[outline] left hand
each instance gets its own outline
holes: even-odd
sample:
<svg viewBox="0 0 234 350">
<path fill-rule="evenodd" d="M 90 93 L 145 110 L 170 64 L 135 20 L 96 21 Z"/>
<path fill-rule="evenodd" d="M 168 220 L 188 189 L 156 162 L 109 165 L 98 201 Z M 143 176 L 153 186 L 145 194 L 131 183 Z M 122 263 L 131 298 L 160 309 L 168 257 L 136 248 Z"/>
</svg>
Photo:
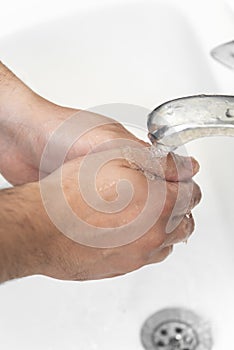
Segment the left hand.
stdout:
<svg viewBox="0 0 234 350">
<path fill-rule="evenodd" d="M 14 185 L 18 185 L 30 182 L 37 181 L 39 177 L 39 169 L 41 157 L 44 148 L 54 131 L 66 120 L 73 115 L 77 113 L 77 124 L 81 123 L 87 125 L 87 132 L 77 140 L 69 151 L 66 161 L 79 157 L 93 151 L 99 145 L 104 143 L 109 140 L 113 140 L 119 138 L 133 140 L 145 144 L 128 131 L 119 123 L 109 118 L 92 113 L 59 106 L 46 100 L 35 93 L 24 84 L 5 67 L 0 62 L 0 73 L 7 82 L 4 91 L 1 85 L 2 83 L 0 78 L 0 166 L 0 171 L 7 180 Z M 66 148 L 69 143 L 69 139 L 71 130 L 56 142 L 59 150 Z M 92 129 L 92 123 L 95 125 L 100 125 Z M 49 175 L 45 170 L 44 176 Z"/>
</svg>

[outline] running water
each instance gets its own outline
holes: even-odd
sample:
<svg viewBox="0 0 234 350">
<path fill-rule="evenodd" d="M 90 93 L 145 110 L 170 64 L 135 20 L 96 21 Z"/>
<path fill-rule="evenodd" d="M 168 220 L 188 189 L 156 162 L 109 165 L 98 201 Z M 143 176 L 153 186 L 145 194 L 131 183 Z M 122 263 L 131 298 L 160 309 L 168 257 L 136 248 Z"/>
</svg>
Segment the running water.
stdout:
<svg viewBox="0 0 234 350">
<path fill-rule="evenodd" d="M 123 148 L 122 152 L 125 159 L 130 163 L 131 167 L 133 167 L 141 170 L 149 180 L 154 180 L 159 177 L 165 178 L 164 170 L 167 161 L 167 157 L 169 150 L 163 147 L 159 147 L 155 145 L 150 146 L 152 147 L 143 147 L 135 148 L 129 147 Z"/>
</svg>

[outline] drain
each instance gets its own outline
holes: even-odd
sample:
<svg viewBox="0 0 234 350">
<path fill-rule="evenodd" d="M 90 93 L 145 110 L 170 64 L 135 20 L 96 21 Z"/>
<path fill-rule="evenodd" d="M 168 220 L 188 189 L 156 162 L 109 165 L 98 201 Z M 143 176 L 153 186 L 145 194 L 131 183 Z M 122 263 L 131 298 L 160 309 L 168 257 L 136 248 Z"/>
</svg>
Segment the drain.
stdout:
<svg viewBox="0 0 234 350">
<path fill-rule="evenodd" d="M 141 333 L 141 338 L 142 344 L 146 350 L 211 350 L 213 345 L 210 327 L 209 324 L 202 319 L 196 314 L 190 310 L 178 308 L 172 308 L 170 309 L 164 309 L 154 314 L 147 319 L 142 328 Z"/>
<path fill-rule="evenodd" d="M 168 348 L 172 349 L 195 350 L 198 345 L 198 340 L 197 335 L 191 327 L 190 325 L 180 322 L 171 320 L 160 325 L 154 331 L 152 335 L 152 339 L 156 350 L 157 349 L 163 350 Z"/>
</svg>

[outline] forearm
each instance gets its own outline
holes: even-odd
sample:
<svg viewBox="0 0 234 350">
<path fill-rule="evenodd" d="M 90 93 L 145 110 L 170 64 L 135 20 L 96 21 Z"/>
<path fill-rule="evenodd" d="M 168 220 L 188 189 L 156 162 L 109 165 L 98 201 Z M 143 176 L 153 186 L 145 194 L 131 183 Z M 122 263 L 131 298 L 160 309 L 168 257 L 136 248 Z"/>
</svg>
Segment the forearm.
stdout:
<svg viewBox="0 0 234 350">
<path fill-rule="evenodd" d="M 46 144 L 51 134 L 64 119 L 74 113 L 74 110 L 68 108 L 60 107 L 44 99 L 30 89 L 6 67 L 0 61 L 0 172 L 13 184 L 20 184 L 38 180 L 38 171 L 41 155 Z"/>
<path fill-rule="evenodd" d="M 43 210 L 40 203 L 39 189 L 37 184 L 31 184 L 11 189 L 0 191 L 0 276 L 0 282 L 3 282 L 12 279 L 40 273 L 42 268 L 42 264 L 46 261 L 43 242 L 43 232 L 40 211 Z"/>
<path fill-rule="evenodd" d="M 11 147 L 26 141 L 26 134 L 30 135 L 27 128 L 31 128 L 30 123 L 30 111 L 33 107 L 35 98 L 33 92 L 5 66 L 0 61 L 0 172 L 4 172 L 4 167 L 6 163 L 6 155 Z"/>
<path fill-rule="evenodd" d="M 39 119 L 42 123 L 44 115 L 46 120 L 48 119 L 48 115 L 51 113 L 53 119 L 56 111 L 66 115 L 70 112 L 75 112 L 74 109 L 67 108 L 59 106 L 45 99 L 36 93 L 32 90 L 25 84 L 12 72 L 0 61 L 0 122 L 6 120 L 19 119 L 21 122 L 25 121 L 29 124 L 35 120 Z"/>
<path fill-rule="evenodd" d="M 30 107 L 29 104 L 34 95 L 33 91 L 29 88 L 17 77 L 2 63 L 0 61 L 0 123 L 1 123 L 7 120 L 12 120 L 23 114 L 26 114 Z"/>
</svg>

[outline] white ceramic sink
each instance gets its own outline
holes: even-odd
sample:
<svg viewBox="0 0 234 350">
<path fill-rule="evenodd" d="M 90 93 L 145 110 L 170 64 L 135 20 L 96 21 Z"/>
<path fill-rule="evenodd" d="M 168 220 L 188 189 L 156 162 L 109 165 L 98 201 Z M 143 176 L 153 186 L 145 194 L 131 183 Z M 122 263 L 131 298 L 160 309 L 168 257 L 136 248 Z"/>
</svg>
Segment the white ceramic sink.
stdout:
<svg viewBox="0 0 234 350">
<path fill-rule="evenodd" d="M 0 286 L 0 348 L 4 350 L 65 350 L 92 350 L 96 349 L 109 350 L 142 350 L 139 334 L 142 324 L 149 315 L 162 308 L 178 306 L 189 308 L 201 315 L 212 325 L 214 340 L 214 350 L 232 349 L 233 343 L 234 303 L 234 234 L 234 216 L 233 155 L 234 139 L 215 138 L 195 141 L 187 148 L 201 162 L 201 171 L 197 178 L 203 192 L 203 200 L 194 213 L 196 221 L 196 232 L 187 245 L 178 245 L 171 256 L 163 263 L 147 267 L 123 277 L 96 282 L 63 282 L 37 276 L 10 282 Z M 14 33 L 0 40 L 1 59 L 38 93 L 60 104 L 85 108 L 108 103 L 131 103 L 151 109 L 160 103 L 172 98 L 199 93 L 234 93 L 234 73 L 214 62 L 209 56 L 210 49 L 221 41 L 234 38 L 234 21 L 229 21 L 232 15 L 224 3 L 216 1 L 131 1 L 119 2 L 97 6 L 86 9 L 73 8 L 70 15 L 51 20 Z M 128 120 L 119 119 L 145 128 L 146 123 L 145 114 L 141 117 Z M 219 20 L 219 30 L 214 24 Z"/>
</svg>

